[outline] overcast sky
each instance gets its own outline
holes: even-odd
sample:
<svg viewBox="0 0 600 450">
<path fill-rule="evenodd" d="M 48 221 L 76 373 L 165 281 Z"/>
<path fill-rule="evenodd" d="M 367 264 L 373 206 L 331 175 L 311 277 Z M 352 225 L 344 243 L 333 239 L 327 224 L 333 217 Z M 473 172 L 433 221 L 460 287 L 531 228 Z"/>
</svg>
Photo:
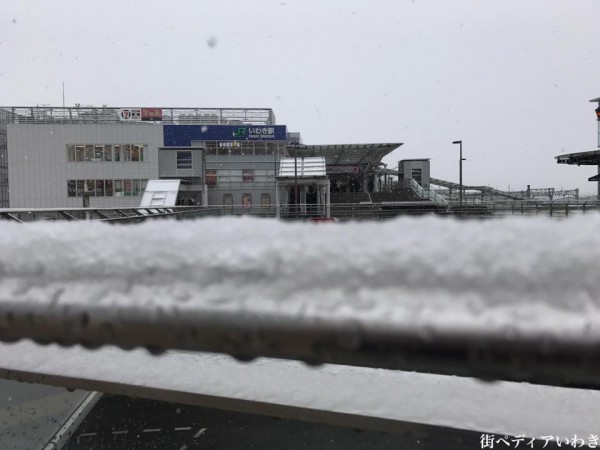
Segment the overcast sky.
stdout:
<svg viewBox="0 0 600 450">
<path fill-rule="evenodd" d="M 556 154 L 596 149 L 598 141 L 593 99 L 600 96 L 600 1 L 596 0 L 478 0 L 374 0 L 181 1 L 24 1 L 3 2 L 0 29 L 0 104 L 23 106 L 42 104 L 61 105 L 63 80 L 67 105 L 206 107 L 273 107 L 279 124 L 287 124 L 289 131 L 300 131 L 306 144 L 401 142 L 405 144 L 384 160 L 391 167 L 403 158 L 432 158 L 432 176 L 458 182 L 458 147 L 451 144 L 452 140 L 464 140 L 464 183 L 515 189 L 531 187 L 581 188 L 583 192 L 595 192 L 596 185 L 587 181 L 597 168 L 556 165 Z"/>
</svg>

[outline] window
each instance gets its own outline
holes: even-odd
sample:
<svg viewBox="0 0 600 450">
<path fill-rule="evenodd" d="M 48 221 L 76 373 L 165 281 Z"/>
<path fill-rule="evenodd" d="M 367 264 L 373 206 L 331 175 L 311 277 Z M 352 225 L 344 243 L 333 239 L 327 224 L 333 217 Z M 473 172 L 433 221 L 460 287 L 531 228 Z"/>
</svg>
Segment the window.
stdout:
<svg viewBox="0 0 600 450">
<path fill-rule="evenodd" d="M 96 188 L 95 180 L 86 180 L 85 183 L 85 193 L 90 195 L 91 196 L 95 196 L 95 186 Z"/>
<path fill-rule="evenodd" d="M 105 196 L 104 184 L 104 180 L 96 180 L 96 196 Z"/>
<path fill-rule="evenodd" d="M 211 186 L 216 186 L 217 182 L 217 170 L 213 169 L 210 169 L 205 171 L 206 183 L 206 185 Z"/>
<path fill-rule="evenodd" d="M 94 146 L 92 145 L 85 145 L 84 150 L 84 160 L 87 161 L 92 161 L 94 157 Z"/>
<path fill-rule="evenodd" d="M 104 161 L 112 161 L 112 146 L 110 145 L 105 145 L 104 148 Z"/>
<path fill-rule="evenodd" d="M 254 182 L 255 174 L 255 173 L 254 169 L 243 169 L 242 172 L 242 178 L 243 182 Z"/>
<path fill-rule="evenodd" d="M 85 147 L 82 145 L 77 145 L 76 148 L 76 161 L 80 162 L 85 160 L 84 155 Z"/>
<path fill-rule="evenodd" d="M 270 208 L 271 206 L 271 195 L 268 193 L 262 193 L 261 196 L 261 207 L 264 208 Z"/>
<path fill-rule="evenodd" d="M 67 157 L 67 161 L 72 162 L 118 162 L 125 161 L 140 162 L 144 161 L 144 144 L 97 144 L 66 144 Z"/>
<path fill-rule="evenodd" d="M 131 149 L 131 160 L 134 161 L 143 161 L 143 146 L 141 145 L 133 145 Z"/>
<path fill-rule="evenodd" d="M 94 151 L 94 156 L 93 160 L 96 161 L 103 161 L 104 159 L 104 146 L 102 145 L 96 145 Z"/>
<path fill-rule="evenodd" d="M 244 193 L 242 196 L 242 208 L 247 209 L 253 208 L 252 207 L 252 195 L 249 193 Z"/>
<path fill-rule="evenodd" d="M 131 180 L 123 180 L 123 191 L 125 196 L 131 196 L 132 194 L 132 184 Z"/>
<path fill-rule="evenodd" d="M 77 195 L 76 184 L 76 180 L 68 180 L 67 183 L 67 191 L 68 197 L 76 197 Z"/>
<path fill-rule="evenodd" d="M 90 196 L 99 197 L 126 196 L 141 196 L 148 181 L 144 179 L 122 180 L 105 180 L 67 180 L 67 197 L 83 197 L 84 193 Z"/>
<path fill-rule="evenodd" d="M 420 168 L 413 168 L 411 173 L 412 177 L 416 182 L 420 184 L 422 181 L 422 169 Z"/>
<path fill-rule="evenodd" d="M 177 156 L 176 154 L 177 162 L 176 168 L 179 169 L 192 169 L 192 152 L 190 151 L 177 151 Z"/>
<path fill-rule="evenodd" d="M 127 145 L 129 144 L 122 146 L 123 161 L 131 161 L 131 145 Z"/>
</svg>

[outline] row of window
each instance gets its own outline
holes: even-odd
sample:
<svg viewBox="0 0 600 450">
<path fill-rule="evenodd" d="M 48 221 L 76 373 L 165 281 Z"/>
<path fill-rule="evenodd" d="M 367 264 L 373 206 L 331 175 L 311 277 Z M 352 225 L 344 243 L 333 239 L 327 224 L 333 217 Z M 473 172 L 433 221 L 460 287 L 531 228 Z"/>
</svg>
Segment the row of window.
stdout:
<svg viewBox="0 0 600 450">
<path fill-rule="evenodd" d="M 274 184 L 275 170 L 255 169 L 205 169 L 205 183 L 209 186 L 216 186 L 222 184 L 256 183 L 261 184 Z"/>
<path fill-rule="evenodd" d="M 144 179 L 120 179 L 118 180 L 67 180 L 67 191 L 68 197 L 82 197 L 86 194 L 92 197 L 133 196 L 141 196 L 148 181 Z"/>
<path fill-rule="evenodd" d="M 72 162 L 140 162 L 144 161 L 144 144 L 105 144 L 101 145 L 97 144 L 67 144 L 67 161 Z"/>
<path fill-rule="evenodd" d="M 284 154 L 285 150 L 285 143 L 281 142 L 249 141 L 207 141 L 203 143 L 207 155 L 267 155 Z"/>
<path fill-rule="evenodd" d="M 252 208 L 253 202 L 253 197 L 251 193 L 243 193 L 242 196 L 242 208 L 247 209 Z M 271 208 L 271 194 L 267 193 L 262 193 L 260 197 L 260 204 L 261 208 Z M 223 204 L 226 209 L 233 209 L 233 194 L 229 193 L 223 194 Z"/>
</svg>

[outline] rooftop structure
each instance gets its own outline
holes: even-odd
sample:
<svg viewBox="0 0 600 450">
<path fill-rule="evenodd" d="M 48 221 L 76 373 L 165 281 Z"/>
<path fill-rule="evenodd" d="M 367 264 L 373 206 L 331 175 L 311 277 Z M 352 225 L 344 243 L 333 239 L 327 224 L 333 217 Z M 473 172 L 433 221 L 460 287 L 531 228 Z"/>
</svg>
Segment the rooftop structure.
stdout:
<svg viewBox="0 0 600 450">
<path fill-rule="evenodd" d="M 598 148 L 590 151 L 571 153 L 560 155 L 555 157 L 558 164 L 580 165 L 594 165 L 598 166 L 598 175 L 588 178 L 588 181 L 598 182 L 598 197 L 600 200 L 600 97 L 589 100 L 592 104 L 597 102 L 598 106 L 595 111 L 598 123 Z"/>
<path fill-rule="evenodd" d="M 244 124 L 249 125 L 274 125 L 276 121 L 272 108 L 202 108 L 192 107 L 188 108 L 158 107 L 95 107 L 91 106 L 57 107 L 47 106 L 25 107 L 0 107 L 5 114 L 5 118 L 1 119 L 13 123 L 33 123 L 37 124 L 48 123 L 109 123 L 132 122 L 161 122 L 167 124 L 203 124 L 226 125 Z"/>
</svg>

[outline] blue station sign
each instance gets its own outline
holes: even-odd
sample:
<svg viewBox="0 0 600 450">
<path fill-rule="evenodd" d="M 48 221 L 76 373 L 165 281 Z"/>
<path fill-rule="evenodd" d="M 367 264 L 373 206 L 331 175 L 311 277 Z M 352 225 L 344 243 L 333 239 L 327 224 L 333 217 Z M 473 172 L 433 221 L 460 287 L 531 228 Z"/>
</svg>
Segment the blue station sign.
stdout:
<svg viewBox="0 0 600 450">
<path fill-rule="evenodd" d="M 191 146 L 192 141 L 247 141 L 251 140 L 266 141 L 285 141 L 287 138 L 287 129 L 285 125 L 163 125 L 164 146 Z"/>
</svg>

